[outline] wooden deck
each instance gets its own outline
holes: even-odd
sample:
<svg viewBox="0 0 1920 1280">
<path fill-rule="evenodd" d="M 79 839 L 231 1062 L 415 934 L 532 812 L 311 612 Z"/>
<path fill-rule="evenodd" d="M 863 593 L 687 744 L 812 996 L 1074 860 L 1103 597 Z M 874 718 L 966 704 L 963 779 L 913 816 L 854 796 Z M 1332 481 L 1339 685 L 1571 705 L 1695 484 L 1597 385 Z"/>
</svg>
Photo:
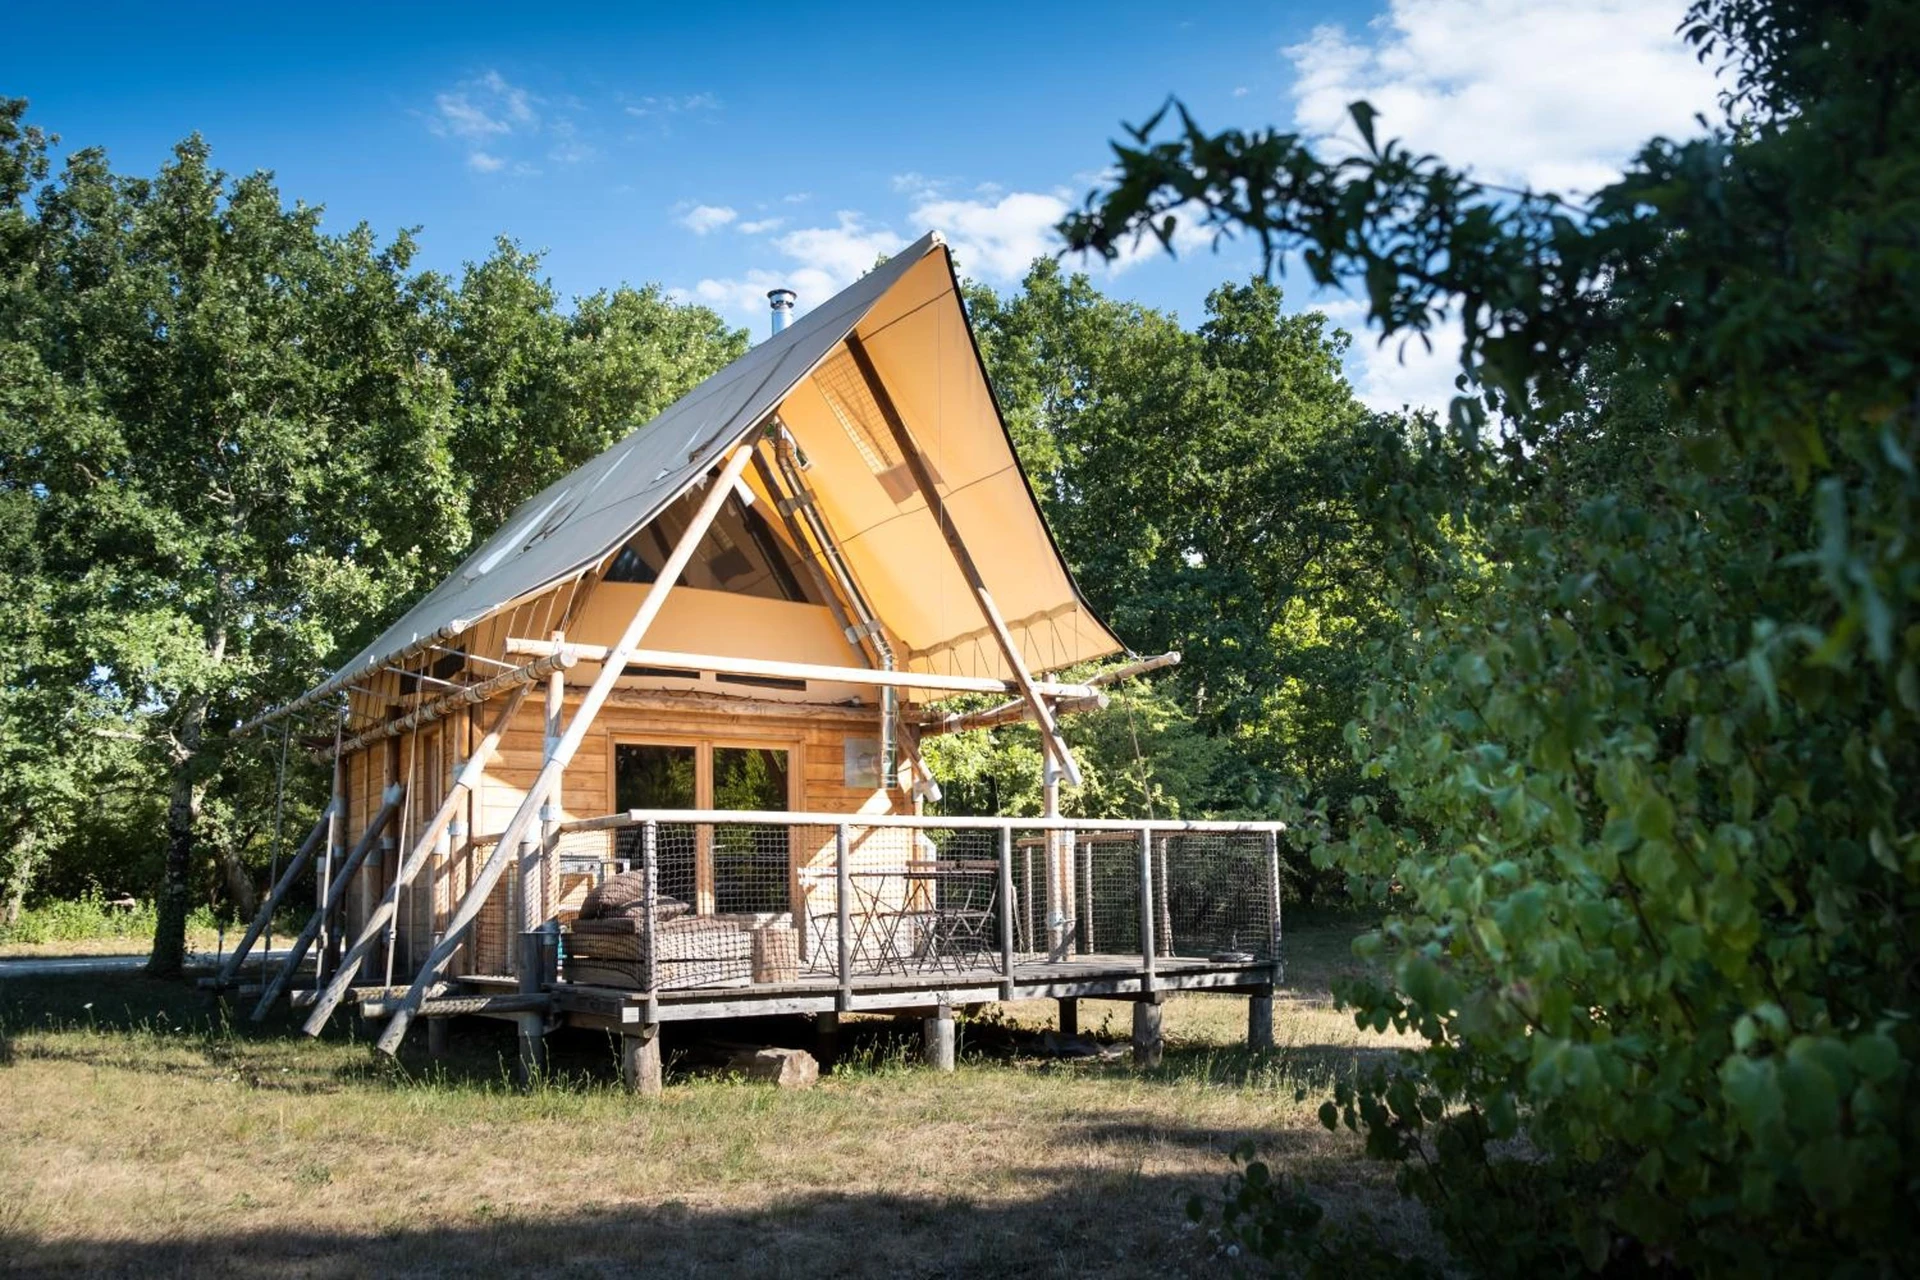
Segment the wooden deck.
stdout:
<svg viewBox="0 0 1920 1280">
<path fill-rule="evenodd" d="M 1080 955 L 1064 961 L 1029 960 L 1017 963 L 1010 981 L 995 969 L 947 970 L 856 976 L 843 985 L 830 975 L 787 982 L 646 992 L 561 982 L 551 987 L 552 1011 L 570 1024 L 610 1029 L 688 1020 L 847 1012 L 921 1012 L 941 1006 L 1039 998 L 1062 999 L 1088 998 L 1150 999 L 1180 991 L 1211 990 L 1264 996 L 1272 991 L 1275 969 L 1269 961 L 1224 963 L 1202 959 L 1157 957 L 1149 974 L 1140 955 Z M 509 992 L 517 988 L 512 977 L 468 977 L 461 984 L 477 991 Z"/>
</svg>

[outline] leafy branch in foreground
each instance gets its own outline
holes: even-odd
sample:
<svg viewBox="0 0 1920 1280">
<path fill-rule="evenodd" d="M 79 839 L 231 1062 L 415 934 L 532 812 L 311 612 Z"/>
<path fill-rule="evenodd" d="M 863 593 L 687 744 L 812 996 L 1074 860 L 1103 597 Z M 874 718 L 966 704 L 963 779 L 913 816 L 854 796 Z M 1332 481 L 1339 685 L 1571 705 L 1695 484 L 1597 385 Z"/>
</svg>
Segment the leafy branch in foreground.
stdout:
<svg viewBox="0 0 1920 1280">
<path fill-rule="evenodd" d="M 1333 1101 L 1331 1121 L 1360 1130 L 1425 1202 L 1460 1259 L 1482 1271 L 1892 1273 L 1914 1246 L 1920 1186 L 1920 737 L 1920 311 L 1920 7 L 1888 0 L 1700 0 L 1680 29 L 1703 58 L 1727 58 L 1726 120 L 1701 138 L 1649 141 L 1618 182 L 1580 202 L 1497 190 L 1379 136 L 1371 108 L 1353 108 L 1360 148 L 1332 161 L 1283 132 L 1207 134 L 1185 111 L 1161 113 L 1118 148 L 1119 177 L 1061 228 L 1072 246 L 1108 254 L 1142 234 L 1172 246 L 1180 218 L 1259 240 L 1275 268 L 1297 260 L 1321 283 L 1360 282 L 1383 336 L 1427 338 L 1457 320 L 1466 339 L 1451 428 L 1379 449 L 1360 499 L 1379 529 L 1395 531 L 1397 637 L 1379 648 L 1367 710 L 1348 730 L 1365 769 L 1391 789 L 1393 812 L 1357 796 L 1349 839 L 1321 853 L 1393 910 L 1367 944 L 1384 976 L 1346 991 L 1361 1025 L 1416 1030 L 1430 1047 Z"/>
</svg>

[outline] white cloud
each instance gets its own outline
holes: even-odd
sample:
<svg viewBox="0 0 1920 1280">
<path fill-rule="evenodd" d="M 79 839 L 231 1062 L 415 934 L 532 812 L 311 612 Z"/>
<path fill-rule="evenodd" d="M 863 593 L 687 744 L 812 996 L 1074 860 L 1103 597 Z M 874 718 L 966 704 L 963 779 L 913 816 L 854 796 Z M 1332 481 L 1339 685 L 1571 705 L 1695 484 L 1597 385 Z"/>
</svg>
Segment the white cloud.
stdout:
<svg viewBox="0 0 1920 1280">
<path fill-rule="evenodd" d="M 881 256 L 895 254 L 908 242 L 886 227 L 870 226 L 858 212 L 840 211 L 833 226 L 795 229 L 764 242 L 788 262 L 781 268 L 755 267 L 737 276 L 704 278 L 690 289 L 675 290 L 677 296 L 707 304 L 735 323 L 745 323 L 758 334 L 766 332 L 767 291 L 776 287 L 794 289 L 799 296 L 798 311 L 803 312 L 823 302 L 872 269 Z"/>
<path fill-rule="evenodd" d="M 739 215 L 731 207 L 700 204 L 691 208 L 678 219 L 681 225 L 702 236 L 735 221 Z"/>
<path fill-rule="evenodd" d="M 512 156 L 530 154 L 529 139 L 544 133 L 555 139 L 547 158 L 564 164 L 591 158 L 594 150 L 578 139 L 573 121 L 564 118 L 546 119 L 546 110 L 555 104 L 525 88 L 508 81 L 499 71 L 490 69 L 435 96 L 433 110 L 425 116 L 428 130 L 437 136 L 455 140 L 467 149 L 466 166 L 476 173 L 522 176 L 540 172 L 534 165 Z M 578 108 L 578 103 L 562 101 L 561 111 Z"/>
<path fill-rule="evenodd" d="M 942 229 L 962 270 L 968 274 L 989 280 L 1008 281 L 1022 277 L 1034 258 L 1050 254 L 1059 247 L 1052 229 L 1068 212 L 1067 202 L 1056 194 L 1015 192 L 996 200 L 923 199 L 908 214 L 915 226 Z"/>
<path fill-rule="evenodd" d="M 1307 41 L 1282 51 L 1295 67 L 1295 125 L 1308 132 L 1353 137 L 1346 108 L 1364 98 L 1381 113 L 1377 131 L 1458 165 L 1469 165 L 1485 180 L 1563 191 L 1590 191 L 1610 181 L 1641 142 L 1657 134 L 1680 135 L 1695 132 L 1694 114 L 1714 108 L 1715 80 L 1674 33 L 1680 10 L 1677 0 L 1594 0 L 1575 6 L 1555 0 L 1394 0 L 1360 38 L 1335 25 L 1318 27 Z"/>
<path fill-rule="evenodd" d="M 642 97 L 626 105 L 625 110 L 628 115 L 642 118 L 679 115 L 718 110 L 722 107 L 721 100 L 712 92 L 700 92 L 686 95 L 662 95 Z"/>
<path fill-rule="evenodd" d="M 757 235 L 777 230 L 785 224 L 786 219 L 777 217 L 746 221 L 738 223 L 738 230 L 744 234 Z"/>
<path fill-rule="evenodd" d="M 1693 116 L 1715 110 L 1716 82 L 1674 34 L 1681 7 L 1676 0 L 1595 0 L 1572 6 L 1557 0 L 1390 0 L 1388 10 L 1357 35 L 1334 25 L 1318 27 L 1305 42 L 1282 51 L 1297 73 L 1292 91 L 1295 128 L 1358 145 L 1346 108 L 1362 98 L 1379 110 L 1375 136 L 1398 138 L 1488 182 L 1570 193 L 1589 192 L 1613 180 L 1641 143 L 1656 135 L 1685 136 L 1698 130 Z M 1434 354 L 1419 342 L 1378 344 L 1378 335 L 1364 330 L 1364 306 L 1346 298 L 1320 304 L 1356 335 L 1351 369 L 1360 396 L 1376 408 L 1397 409 L 1404 404 L 1442 409 L 1453 396 L 1458 363 L 1458 333 L 1450 326 L 1434 335 Z"/>
</svg>

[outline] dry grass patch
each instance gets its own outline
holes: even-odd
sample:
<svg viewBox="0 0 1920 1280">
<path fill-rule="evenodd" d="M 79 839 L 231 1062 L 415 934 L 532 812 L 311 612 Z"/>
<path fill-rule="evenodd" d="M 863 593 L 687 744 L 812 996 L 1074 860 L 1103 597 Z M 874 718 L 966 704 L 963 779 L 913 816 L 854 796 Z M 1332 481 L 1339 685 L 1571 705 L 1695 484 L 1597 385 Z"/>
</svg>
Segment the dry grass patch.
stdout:
<svg viewBox="0 0 1920 1280">
<path fill-rule="evenodd" d="M 1328 1007 L 1317 946 L 1337 957 L 1344 925 L 1294 944 L 1296 992 L 1280 1001 L 1278 1050 L 1255 1056 L 1244 1050 L 1244 999 L 1180 996 L 1167 1005 L 1167 1061 L 1160 1070 L 1035 1058 L 1017 1029 L 1051 1021 L 1047 1002 L 998 1007 L 964 1028 L 961 1070 L 943 1078 L 912 1064 L 918 1024 L 849 1019 L 843 1064 L 815 1090 L 792 1092 L 674 1072 L 666 1098 L 645 1104 L 620 1092 L 611 1044 L 585 1033 L 555 1037 L 555 1079 L 527 1094 L 510 1085 L 511 1031 L 500 1023 L 457 1024 L 452 1059 L 434 1065 L 413 1050 L 387 1071 L 347 1032 L 310 1042 L 286 1025 L 233 1027 L 184 989 L 138 978 L 15 980 L 0 987 L 11 1065 L 0 1069 L 0 1255 L 22 1272 L 292 1276 L 469 1275 L 479 1266 L 572 1274 L 969 1276 L 1190 1274 L 1217 1271 L 1207 1238 L 1185 1226 L 1186 1196 L 1218 1188 L 1228 1150 L 1244 1139 L 1413 1240 L 1421 1229 L 1348 1137 L 1326 1134 L 1313 1116 L 1323 1082 L 1386 1047 Z M 1083 1001 L 1082 1030 L 1126 1034 L 1125 1004 Z M 754 1030 L 771 1038 L 804 1036 L 799 1021 Z"/>
</svg>

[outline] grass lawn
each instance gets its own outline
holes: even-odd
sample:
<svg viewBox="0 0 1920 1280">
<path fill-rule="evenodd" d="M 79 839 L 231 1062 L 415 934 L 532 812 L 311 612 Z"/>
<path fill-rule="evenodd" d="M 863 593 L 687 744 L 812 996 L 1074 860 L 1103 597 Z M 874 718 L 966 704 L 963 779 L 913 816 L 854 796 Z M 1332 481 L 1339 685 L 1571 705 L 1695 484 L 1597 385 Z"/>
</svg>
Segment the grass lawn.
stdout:
<svg viewBox="0 0 1920 1280">
<path fill-rule="evenodd" d="M 583 1032 L 553 1037 L 554 1080 L 529 1094 L 510 1086 L 511 1026 L 467 1019 L 453 1025 L 453 1057 L 434 1064 L 411 1042 L 398 1067 L 380 1067 L 351 1027 L 308 1041 L 284 1015 L 259 1028 L 185 988 L 135 976 L 0 979 L 0 1272 L 347 1277 L 371 1274 L 458 1276 L 530 1270 L 566 1275 L 928 1276 L 1226 1274 L 1209 1238 L 1186 1224 L 1186 1197 L 1218 1189 L 1231 1147 L 1244 1139 L 1322 1188 L 1340 1213 L 1366 1214 L 1397 1241 L 1424 1248 L 1423 1226 L 1351 1135 L 1328 1135 L 1313 1114 L 1333 1078 L 1395 1047 L 1332 1010 L 1326 983 L 1349 959 L 1350 918 L 1289 922 L 1290 989 L 1277 1002 L 1277 1050 L 1258 1056 L 1244 1050 L 1244 998 L 1178 995 L 1166 1007 L 1167 1056 L 1162 1068 L 1040 1058 L 1023 1029 L 1051 1024 L 1050 1001 L 992 1007 L 964 1026 L 961 1069 L 943 1077 L 914 1065 L 918 1023 L 849 1018 L 842 1064 L 814 1090 L 786 1092 L 674 1069 L 696 1034 L 668 1028 L 669 1091 L 652 1103 L 623 1094 L 608 1039 Z M 1131 1025 L 1126 1003 L 1082 1001 L 1082 1031 L 1124 1040 Z M 708 1028 L 721 1037 L 807 1043 L 804 1020 Z"/>
</svg>

